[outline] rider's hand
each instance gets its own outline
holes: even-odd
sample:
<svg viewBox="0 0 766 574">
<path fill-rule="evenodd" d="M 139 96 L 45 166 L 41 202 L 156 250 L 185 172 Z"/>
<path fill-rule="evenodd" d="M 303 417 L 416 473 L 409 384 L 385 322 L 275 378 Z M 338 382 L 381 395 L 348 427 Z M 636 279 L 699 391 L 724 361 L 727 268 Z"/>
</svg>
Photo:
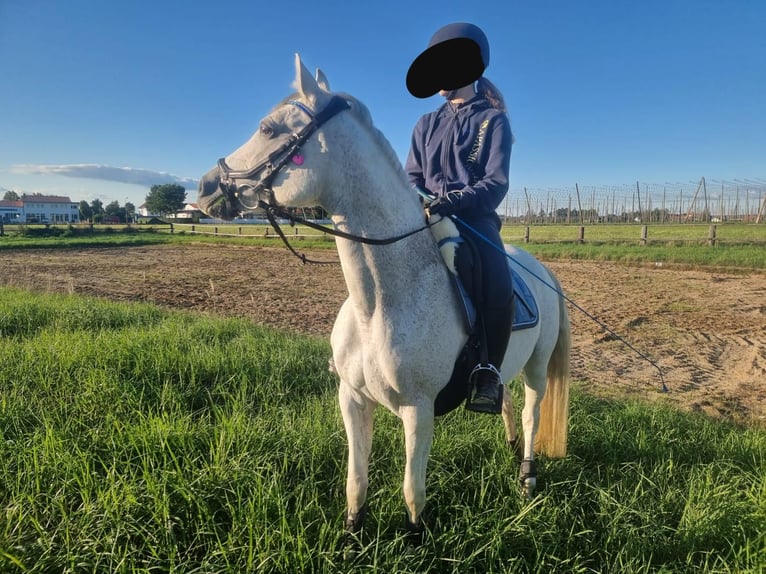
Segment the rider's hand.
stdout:
<svg viewBox="0 0 766 574">
<path fill-rule="evenodd" d="M 429 213 L 441 215 L 443 218 L 454 214 L 460 209 L 460 192 L 456 191 L 452 191 L 444 195 L 438 197 L 427 206 Z"/>
</svg>

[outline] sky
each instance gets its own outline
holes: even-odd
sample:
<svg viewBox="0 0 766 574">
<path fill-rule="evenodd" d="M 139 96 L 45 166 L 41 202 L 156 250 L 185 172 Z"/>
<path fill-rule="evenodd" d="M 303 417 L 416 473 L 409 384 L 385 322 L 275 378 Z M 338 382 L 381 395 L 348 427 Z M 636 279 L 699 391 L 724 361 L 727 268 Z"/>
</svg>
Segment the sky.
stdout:
<svg viewBox="0 0 766 574">
<path fill-rule="evenodd" d="M 491 62 L 485 73 L 505 95 L 516 140 L 511 159 L 511 195 L 526 187 L 542 189 L 565 186 L 698 181 L 699 177 L 766 181 L 766 3 L 761 0 L 592 0 L 381 1 L 141 0 L 0 0 L 0 190 L 68 196 L 74 201 L 99 199 L 141 205 L 153 184 L 179 183 L 188 189 L 187 201 L 196 201 L 196 181 L 219 159 L 243 144 L 274 105 L 292 92 L 295 52 L 310 69 L 322 68 L 333 89 L 354 95 L 369 107 L 374 121 L 404 162 L 415 121 L 442 103 L 439 96 L 418 100 L 404 87 L 407 69 L 438 28 L 450 22 L 469 21 L 484 29 L 491 46 Z"/>
</svg>

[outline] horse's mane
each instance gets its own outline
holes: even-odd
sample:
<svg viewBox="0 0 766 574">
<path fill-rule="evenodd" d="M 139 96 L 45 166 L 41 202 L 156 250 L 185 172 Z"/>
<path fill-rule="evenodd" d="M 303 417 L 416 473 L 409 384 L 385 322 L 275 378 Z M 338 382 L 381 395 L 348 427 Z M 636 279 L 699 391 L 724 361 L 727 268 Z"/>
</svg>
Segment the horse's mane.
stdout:
<svg viewBox="0 0 766 574">
<path fill-rule="evenodd" d="M 400 176 L 404 185 L 408 185 L 406 176 L 400 161 L 390 142 L 380 130 L 376 128 L 373 122 L 371 114 L 367 106 L 353 96 L 343 92 L 333 93 L 349 102 L 351 113 L 357 118 L 373 137 L 374 141 L 382 151 L 383 155 L 392 167 Z M 275 106 L 272 111 L 297 98 L 299 94 L 296 93 L 283 99 L 280 103 Z"/>
<path fill-rule="evenodd" d="M 390 142 L 380 130 L 376 128 L 373 122 L 371 114 L 366 106 L 356 98 L 346 93 L 339 93 L 338 95 L 348 101 L 351 106 L 351 111 L 369 131 L 378 147 L 380 147 L 386 159 L 396 171 L 400 174 L 402 179 L 405 184 L 407 183 L 406 177 L 400 161 Z"/>
</svg>

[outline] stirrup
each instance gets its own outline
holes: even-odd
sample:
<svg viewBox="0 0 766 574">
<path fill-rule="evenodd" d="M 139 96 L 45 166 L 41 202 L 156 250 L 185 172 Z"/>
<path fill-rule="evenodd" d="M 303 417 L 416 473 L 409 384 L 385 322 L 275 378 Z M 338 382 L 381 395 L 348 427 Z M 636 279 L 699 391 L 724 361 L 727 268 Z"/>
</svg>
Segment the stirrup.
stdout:
<svg viewBox="0 0 766 574">
<path fill-rule="evenodd" d="M 471 411 L 490 414 L 500 414 L 502 410 L 503 394 L 503 381 L 502 376 L 498 369 L 493 365 L 488 363 L 484 364 L 480 363 L 474 368 L 469 376 L 468 383 L 469 392 L 465 404 L 465 408 Z M 477 396 L 479 379 L 482 374 L 491 380 L 482 382 L 486 391 L 486 385 L 494 385 L 494 398 Z"/>
</svg>

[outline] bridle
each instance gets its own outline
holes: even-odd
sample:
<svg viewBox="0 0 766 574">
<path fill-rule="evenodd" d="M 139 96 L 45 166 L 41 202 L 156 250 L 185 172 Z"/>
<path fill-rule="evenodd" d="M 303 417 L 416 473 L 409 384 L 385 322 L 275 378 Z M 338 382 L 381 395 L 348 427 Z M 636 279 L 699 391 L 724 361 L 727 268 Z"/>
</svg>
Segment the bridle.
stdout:
<svg viewBox="0 0 766 574">
<path fill-rule="evenodd" d="M 288 140 L 259 164 L 247 170 L 234 170 L 226 162 L 225 158 L 220 158 L 217 163 L 220 177 L 219 188 L 225 200 L 232 206 L 238 203 L 248 210 L 259 208 L 263 210 L 270 224 L 275 230 L 289 250 L 305 263 L 323 264 L 332 262 L 310 260 L 303 254 L 299 254 L 289 243 L 276 218 L 283 218 L 289 220 L 291 224 L 299 223 L 334 236 L 370 245 L 388 245 L 415 234 L 430 227 L 430 222 L 416 229 L 393 237 L 378 239 L 354 235 L 335 229 L 325 227 L 297 216 L 291 211 L 275 203 L 271 186 L 273 180 L 285 166 L 297 156 L 298 152 L 316 130 L 333 117 L 341 112 L 350 108 L 348 101 L 340 96 L 333 96 L 328 104 L 320 111 L 315 113 L 302 103 L 296 100 L 290 100 L 286 103 L 296 106 L 310 117 L 309 123 L 298 132 L 291 134 Z M 255 197 L 268 196 L 273 203 L 258 198 L 256 205 L 247 205 L 243 200 L 240 190 L 252 191 Z M 251 180 L 263 174 L 257 184 L 237 184 L 238 179 Z"/>
<path fill-rule="evenodd" d="M 247 170 L 234 170 L 226 162 L 225 158 L 220 158 L 217 163 L 220 177 L 219 188 L 230 205 L 240 204 L 247 209 L 253 209 L 257 206 L 250 206 L 244 203 L 240 189 L 252 191 L 256 197 L 263 193 L 271 194 L 270 186 L 274 179 L 279 173 L 294 157 L 315 131 L 330 119 L 339 113 L 350 108 L 348 101 L 338 96 L 333 96 L 328 104 L 319 112 L 315 113 L 302 103 L 296 100 L 290 100 L 286 103 L 296 106 L 309 116 L 310 122 L 298 132 L 291 134 L 288 139 L 283 145 L 273 152 L 262 162 Z M 256 185 L 249 184 L 241 185 L 237 184 L 236 179 L 254 179 L 262 174 L 264 175 Z"/>
</svg>

